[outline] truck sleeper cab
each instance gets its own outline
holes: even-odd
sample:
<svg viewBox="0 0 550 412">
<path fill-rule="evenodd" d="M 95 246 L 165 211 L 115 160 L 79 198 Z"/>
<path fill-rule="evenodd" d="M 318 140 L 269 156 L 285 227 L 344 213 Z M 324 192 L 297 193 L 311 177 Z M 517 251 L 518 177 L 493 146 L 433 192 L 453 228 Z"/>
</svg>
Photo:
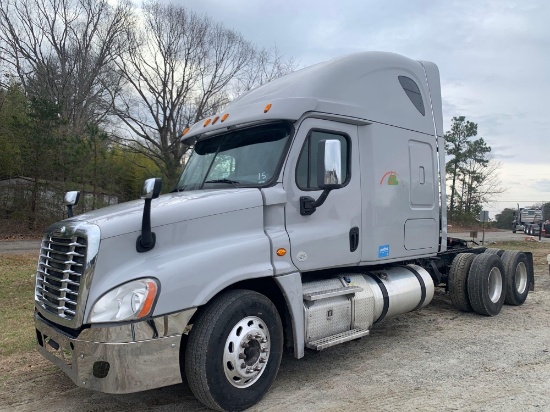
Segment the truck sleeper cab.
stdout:
<svg viewBox="0 0 550 412">
<path fill-rule="evenodd" d="M 218 410 L 243 410 L 258 402 L 274 382 L 285 347 L 301 358 L 307 348 L 319 350 L 368 335 L 375 322 L 427 306 L 434 295 L 435 286 L 445 286 L 457 308 L 491 316 L 498 314 L 503 304 L 521 305 L 534 285 L 531 254 L 468 248 L 463 241 L 446 238 L 445 167 L 439 75 L 434 63 L 415 61 L 392 53 L 364 52 L 312 66 L 268 83 L 235 100 L 224 111 L 192 126 L 181 139 L 194 144 L 194 151 L 174 192 L 160 196 L 151 193 L 153 182 L 146 182 L 145 204 L 139 200 L 75 216 L 46 228 L 37 270 L 35 321 L 39 352 L 63 369 L 77 385 L 109 393 L 126 393 L 179 383 L 184 374 L 195 396 L 208 407 Z M 155 239 L 143 246 L 140 239 Z"/>
</svg>

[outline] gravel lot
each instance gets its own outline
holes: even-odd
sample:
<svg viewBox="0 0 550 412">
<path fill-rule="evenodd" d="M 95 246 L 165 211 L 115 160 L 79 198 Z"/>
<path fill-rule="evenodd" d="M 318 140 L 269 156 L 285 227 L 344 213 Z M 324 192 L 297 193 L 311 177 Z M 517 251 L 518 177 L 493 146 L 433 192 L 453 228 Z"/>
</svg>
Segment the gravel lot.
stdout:
<svg viewBox="0 0 550 412">
<path fill-rule="evenodd" d="M 536 292 L 531 292 L 525 304 L 519 307 L 505 306 L 497 317 L 491 318 L 457 311 L 443 290 L 438 290 L 431 305 L 422 310 L 386 320 L 372 329 L 370 336 L 317 353 L 309 352 L 300 361 L 285 355 L 276 382 L 262 402 L 250 411 L 339 411 L 343 410 L 398 411 L 550 411 L 550 277 L 545 266 L 539 265 L 536 275 Z M 172 411 L 206 411 L 184 384 L 135 394 L 123 395 L 108 395 L 78 388 L 62 373 L 33 351 L 16 359 L 7 357 L 0 360 L 0 376 L 7 377 L 0 385 L 0 410 L 21 411 Z M 508 239 L 521 240 L 522 235 L 508 233 Z"/>
</svg>

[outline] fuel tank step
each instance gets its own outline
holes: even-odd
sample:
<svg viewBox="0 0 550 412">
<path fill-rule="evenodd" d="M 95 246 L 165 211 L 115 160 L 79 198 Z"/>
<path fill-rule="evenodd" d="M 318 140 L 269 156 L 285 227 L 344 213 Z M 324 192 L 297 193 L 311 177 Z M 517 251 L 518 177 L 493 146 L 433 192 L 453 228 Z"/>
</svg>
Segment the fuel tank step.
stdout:
<svg viewBox="0 0 550 412">
<path fill-rule="evenodd" d="M 349 286 L 347 287 L 343 287 L 326 290 L 315 292 L 305 293 L 302 298 L 306 301 L 314 301 L 333 297 L 338 296 L 353 294 L 363 291 L 363 288 L 358 286 Z"/>
<path fill-rule="evenodd" d="M 359 329 L 358 328 L 347 331 L 323 338 L 310 342 L 306 343 L 306 347 L 319 351 L 335 345 L 356 339 L 365 336 L 369 335 L 369 330 Z"/>
</svg>

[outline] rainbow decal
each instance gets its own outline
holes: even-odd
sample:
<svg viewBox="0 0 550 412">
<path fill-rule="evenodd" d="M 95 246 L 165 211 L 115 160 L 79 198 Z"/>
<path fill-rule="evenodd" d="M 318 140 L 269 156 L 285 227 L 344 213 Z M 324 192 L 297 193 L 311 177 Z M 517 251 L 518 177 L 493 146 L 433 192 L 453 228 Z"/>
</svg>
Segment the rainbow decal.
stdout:
<svg viewBox="0 0 550 412">
<path fill-rule="evenodd" d="M 381 179 L 380 181 L 380 185 L 382 185 L 387 177 L 387 179 L 386 184 L 392 186 L 399 185 L 399 183 L 398 179 L 399 175 L 394 171 L 390 171 L 386 173 L 385 173 Z"/>
</svg>

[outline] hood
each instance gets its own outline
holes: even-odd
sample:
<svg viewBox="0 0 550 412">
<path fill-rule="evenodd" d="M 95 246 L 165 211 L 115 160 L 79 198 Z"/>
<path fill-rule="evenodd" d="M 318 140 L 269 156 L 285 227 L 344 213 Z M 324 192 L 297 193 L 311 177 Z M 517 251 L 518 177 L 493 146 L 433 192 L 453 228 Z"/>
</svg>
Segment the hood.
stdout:
<svg viewBox="0 0 550 412">
<path fill-rule="evenodd" d="M 240 189 L 214 190 L 205 190 L 174 193 L 163 195 L 151 201 L 151 222 L 152 228 L 198 218 L 250 208 L 262 206 L 263 202 L 260 190 L 255 188 L 244 188 Z M 65 220 L 64 222 L 85 222 L 94 224 L 100 227 L 102 239 L 134 232 L 140 231 L 142 222 L 144 200 L 140 199 L 84 213 Z"/>
</svg>

